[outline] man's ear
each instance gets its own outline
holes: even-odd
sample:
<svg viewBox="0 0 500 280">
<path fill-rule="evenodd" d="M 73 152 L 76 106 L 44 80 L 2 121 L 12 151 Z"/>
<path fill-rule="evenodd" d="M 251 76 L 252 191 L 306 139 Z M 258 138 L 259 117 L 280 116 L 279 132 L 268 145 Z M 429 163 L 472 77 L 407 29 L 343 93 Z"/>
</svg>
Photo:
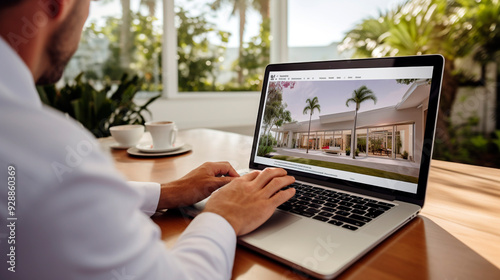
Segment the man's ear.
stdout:
<svg viewBox="0 0 500 280">
<path fill-rule="evenodd" d="M 38 4 L 46 14 L 49 18 L 55 19 L 61 16 L 64 10 L 63 8 L 68 5 L 68 1 L 66 0 L 38 0 Z M 78 1 L 80 0 L 75 0 Z"/>
</svg>

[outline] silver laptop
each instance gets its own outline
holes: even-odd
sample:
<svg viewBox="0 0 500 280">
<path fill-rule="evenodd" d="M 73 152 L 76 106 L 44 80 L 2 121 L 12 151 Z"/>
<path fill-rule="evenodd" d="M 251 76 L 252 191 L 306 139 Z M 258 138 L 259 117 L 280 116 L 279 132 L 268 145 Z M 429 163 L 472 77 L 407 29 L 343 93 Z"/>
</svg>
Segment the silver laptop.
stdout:
<svg viewBox="0 0 500 280">
<path fill-rule="evenodd" d="M 283 204 L 266 223 L 252 233 L 239 238 L 240 244 L 317 278 L 330 279 L 335 277 L 382 241 L 415 217 L 423 207 L 432 152 L 442 78 L 444 59 L 439 55 L 297 63 L 273 64 L 266 68 L 249 169 L 261 170 L 267 167 L 281 167 L 296 178 L 296 195 L 289 201 Z M 205 203 L 195 204 L 195 209 L 200 210 Z"/>
</svg>

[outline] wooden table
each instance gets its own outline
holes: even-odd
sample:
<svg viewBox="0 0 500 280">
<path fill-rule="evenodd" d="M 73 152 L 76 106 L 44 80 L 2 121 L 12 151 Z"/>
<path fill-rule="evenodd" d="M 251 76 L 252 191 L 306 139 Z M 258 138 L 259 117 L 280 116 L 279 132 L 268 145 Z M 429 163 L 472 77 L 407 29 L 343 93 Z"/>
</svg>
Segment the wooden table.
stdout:
<svg viewBox="0 0 500 280">
<path fill-rule="evenodd" d="M 430 175 L 426 203 L 421 214 L 413 221 L 393 235 L 338 277 L 338 279 L 500 279 L 500 170 L 433 160 Z M 178 156 L 162 158 L 140 158 L 132 157 L 122 150 L 110 150 L 118 168 L 129 180 L 144 181 L 167 182 L 179 178 L 206 161 L 228 161 L 237 169 L 247 168 L 251 150 L 252 138 L 247 136 L 207 129 L 197 129 L 179 132 L 179 139 L 194 146 L 191 152 Z M 233 279 L 308 279 L 291 268 L 242 247 L 238 246 L 236 253 L 233 275 Z M 177 211 L 168 210 L 165 214 L 154 216 L 152 220 L 162 228 L 162 239 L 168 247 L 172 246 L 191 220 Z M 109 145 L 110 139 L 101 140 L 103 146 Z"/>
</svg>

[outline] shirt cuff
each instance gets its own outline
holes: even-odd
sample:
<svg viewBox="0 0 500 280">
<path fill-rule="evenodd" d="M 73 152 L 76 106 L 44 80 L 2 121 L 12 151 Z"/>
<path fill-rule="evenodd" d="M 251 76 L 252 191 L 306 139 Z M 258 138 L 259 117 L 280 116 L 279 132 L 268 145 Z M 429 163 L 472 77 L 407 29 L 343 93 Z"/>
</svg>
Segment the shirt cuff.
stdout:
<svg viewBox="0 0 500 280">
<path fill-rule="evenodd" d="M 233 227 L 231 225 L 227 220 L 218 214 L 211 212 L 202 212 L 194 218 L 185 231 L 185 234 L 187 234 L 191 231 L 197 231 L 193 228 L 197 228 L 200 227 L 206 229 L 202 231 L 209 234 L 206 235 L 211 235 L 215 237 L 222 237 L 222 239 L 226 239 L 232 244 L 236 244 L 236 234 Z M 205 230 L 210 227 L 213 230 Z"/>
<path fill-rule="evenodd" d="M 141 211 L 150 216 L 151 216 L 155 213 L 158 206 L 160 195 L 161 186 L 159 183 L 151 182 L 143 182 L 127 181 L 128 185 L 132 188 L 139 191 L 142 197 L 142 203 L 140 207 Z"/>
<path fill-rule="evenodd" d="M 224 261 L 219 264 L 220 265 L 225 264 L 224 271 L 225 277 L 222 278 L 230 280 L 234 261 L 237 239 L 234 229 L 225 218 L 219 215 L 211 212 L 203 212 L 194 218 L 180 237 L 176 246 L 178 246 L 188 240 L 197 240 L 197 238 L 201 238 L 205 240 L 210 240 L 219 248 L 221 255 L 212 247 L 211 251 L 206 253 L 205 257 L 208 259 L 219 259 L 214 256 L 223 256 Z M 198 248 L 204 247 L 198 245 Z"/>
</svg>

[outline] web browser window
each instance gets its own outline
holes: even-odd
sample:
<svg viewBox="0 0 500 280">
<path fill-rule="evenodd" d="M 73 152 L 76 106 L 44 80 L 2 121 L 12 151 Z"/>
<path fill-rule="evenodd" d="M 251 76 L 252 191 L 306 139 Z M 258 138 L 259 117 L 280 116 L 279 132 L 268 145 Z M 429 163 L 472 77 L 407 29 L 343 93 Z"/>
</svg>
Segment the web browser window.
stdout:
<svg viewBox="0 0 500 280">
<path fill-rule="evenodd" d="M 416 193 L 418 181 L 433 67 L 388 67 L 386 68 L 373 68 L 318 70 L 280 71 L 270 72 L 266 90 L 266 102 L 259 132 L 259 145 L 254 162 L 294 170 L 411 193 Z"/>
</svg>

